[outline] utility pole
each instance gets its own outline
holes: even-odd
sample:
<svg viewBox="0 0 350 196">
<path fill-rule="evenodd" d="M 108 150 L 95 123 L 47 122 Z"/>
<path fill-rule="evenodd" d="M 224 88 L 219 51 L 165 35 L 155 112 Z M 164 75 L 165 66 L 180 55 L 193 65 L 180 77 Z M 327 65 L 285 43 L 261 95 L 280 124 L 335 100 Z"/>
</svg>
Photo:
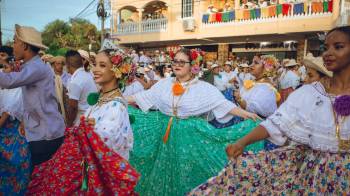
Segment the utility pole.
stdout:
<svg viewBox="0 0 350 196">
<path fill-rule="evenodd" d="M 97 7 L 97 15 L 100 19 L 101 17 L 101 43 L 102 45 L 105 35 L 105 18 L 107 17 L 107 13 L 105 9 L 104 2 L 104 0 L 99 0 L 99 3 Z"/>
<path fill-rule="evenodd" d="M 1 2 L 2 4 L 1 0 L 0 1 L 0 46 L 2 46 L 2 30 L 1 19 L 1 15 L 2 13 L 1 12 L 2 6 Z"/>
</svg>

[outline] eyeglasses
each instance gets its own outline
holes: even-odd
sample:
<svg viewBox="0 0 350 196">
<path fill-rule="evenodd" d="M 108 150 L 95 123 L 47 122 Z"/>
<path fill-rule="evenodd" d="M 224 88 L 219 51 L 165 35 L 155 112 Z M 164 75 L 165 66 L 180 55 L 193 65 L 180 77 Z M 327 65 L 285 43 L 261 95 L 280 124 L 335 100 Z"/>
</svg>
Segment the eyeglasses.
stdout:
<svg viewBox="0 0 350 196">
<path fill-rule="evenodd" d="M 173 61 L 172 67 L 173 66 L 179 66 L 184 67 L 187 63 L 191 63 L 187 61 L 175 61 L 177 60 Z"/>
</svg>

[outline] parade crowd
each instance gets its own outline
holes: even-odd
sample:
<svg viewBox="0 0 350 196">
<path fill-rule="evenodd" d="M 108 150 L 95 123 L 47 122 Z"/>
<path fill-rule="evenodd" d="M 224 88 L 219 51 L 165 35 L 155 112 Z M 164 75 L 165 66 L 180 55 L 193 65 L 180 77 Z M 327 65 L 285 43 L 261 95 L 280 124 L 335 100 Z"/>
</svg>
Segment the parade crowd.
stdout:
<svg viewBox="0 0 350 196">
<path fill-rule="evenodd" d="M 198 49 L 175 48 L 168 50 L 140 51 L 115 45 L 111 40 L 106 39 L 97 53 L 80 50 L 68 50 L 64 56 L 53 56 L 44 52 L 48 48 L 43 44 L 40 32 L 31 27 L 16 25 L 13 46 L 0 46 L 0 116 L 0 195 L 151 195 L 348 195 L 350 191 L 350 26 L 337 27 L 327 33 L 323 54 L 317 57 L 309 53 L 301 60 L 291 59 L 280 59 L 268 54 L 257 54 L 251 59 L 231 56 L 223 64 L 215 60 L 209 61 L 205 59 L 205 51 Z"/>
</svg>

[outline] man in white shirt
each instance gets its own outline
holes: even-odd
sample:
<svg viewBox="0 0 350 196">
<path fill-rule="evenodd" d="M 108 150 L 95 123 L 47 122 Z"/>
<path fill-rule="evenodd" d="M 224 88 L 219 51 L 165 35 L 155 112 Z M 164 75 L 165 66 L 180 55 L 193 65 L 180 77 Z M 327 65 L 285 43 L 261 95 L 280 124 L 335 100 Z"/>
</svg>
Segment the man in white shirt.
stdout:
<svg viewBox="0 0 350 196">
<path fill-rule="evenodd" d="M 214 64 L 211 66 L 212 72 L 212 73 L 214 76 L 214 86 L 215 86 L 222 92 L 226 90 L 226 83 L 227 81 L 225 77 L 224 79 L 224 76 L 220 74 L 220 66 L 218 64 Z"/>
<path fill-rule="evenodd" d="M 237 81 L 236 77 L 238 77 L 237 75 L 238 73 L 234 71 L 232 71 L 232 64 L 228 61 L 226 61 L 224 65 L 224 70 L 225 71 L 221 72 L 221 75 L 225 76 L 227 80 L 227 85 L 226 83 L 227 88 L 228 88 L 234 89 L 235 88 L 234 83 L 235 85 L 235 81 Z"/>
<path fill-rule="evenodd" d="M 71 50 L 66 53 L 66 62 L 69 73 L 72 74 L 70 81 L 68 83 L 67 87 L 69 100 L 68 101 L 67 123 L 67 127 L 79 124 L 81 115 L 83 115 L 89 106 L 87 102 L 87 98 L 89 94 L 98 91 L 92 75 L 92 74 L 84 69 L 81 55 L 77 51 Z"/>
<path fill-rule="evenodd" d="M 239 67 L 243 69 L 243 71 L 239 73 L 238 78 L 239 88 L 241 88 L 246 80 L 255 80 L 255 77 L 249 72 L 250 66 L 246 63 L 242 63 L 244 64 L 240 64 Z"/>
<path fill-rule="evenodd" d="M 226 61 L 224 65 L 224 71 L 220 73 L 222 76 L 225 83 L 226 89 L 223 93 L 226 99 L 233 101 L 233 91 L 237 89 L 235 84 L 237 83 L 237 77 L 238 77 L 236 72 L 232 71 L 232 66 L 230 61 Z"/>
<path fill-rule="evenodd" d="M 135 50 L 132 50 L 130 57 L 131 57 L 132 61 L 134 64 L 138 64 L 139 60 L 139 57 Z"/>
</svg>

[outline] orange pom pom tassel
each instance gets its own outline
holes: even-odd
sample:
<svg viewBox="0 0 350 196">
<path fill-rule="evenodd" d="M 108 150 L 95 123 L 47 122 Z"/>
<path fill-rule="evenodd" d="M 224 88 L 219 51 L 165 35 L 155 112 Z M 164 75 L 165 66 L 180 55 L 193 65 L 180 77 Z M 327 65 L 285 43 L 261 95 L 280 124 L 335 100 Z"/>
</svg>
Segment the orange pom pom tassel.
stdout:
<svg viewBox="0 0 350 196">
<path fill-rule="evenodd" d="M 177 82 L 175 83 L 174 83 L 172 88 L 173 94 L 174 96 L 178 96 L 182 95 L 185 91 L 185 90 L 181 84 Z"/>
</svg>

